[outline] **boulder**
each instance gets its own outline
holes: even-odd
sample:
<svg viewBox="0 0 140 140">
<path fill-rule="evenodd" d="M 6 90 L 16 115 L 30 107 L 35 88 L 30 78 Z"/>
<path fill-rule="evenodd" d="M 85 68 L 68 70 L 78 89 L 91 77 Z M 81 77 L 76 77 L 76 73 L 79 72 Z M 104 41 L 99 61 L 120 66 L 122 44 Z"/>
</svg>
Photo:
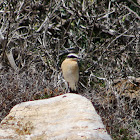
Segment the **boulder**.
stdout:
<svg viewBox="0 0 140 140">
<path fill-rule="evenodd" d="M 17 140 L 84 140 L 111 140 L 111 138 L 108 134 L 104 126 L 100 117 L 96 112 L 92 104 L 89 100 L 84 97 L 80 95 L 68 93 L 69 94 L 62 95 L 48 99 L 44 99 L 40 100 L 24 102 L 13 107 L 9 114 L 3 119 L 0 125 L 0 139 Z"/>
</svg>

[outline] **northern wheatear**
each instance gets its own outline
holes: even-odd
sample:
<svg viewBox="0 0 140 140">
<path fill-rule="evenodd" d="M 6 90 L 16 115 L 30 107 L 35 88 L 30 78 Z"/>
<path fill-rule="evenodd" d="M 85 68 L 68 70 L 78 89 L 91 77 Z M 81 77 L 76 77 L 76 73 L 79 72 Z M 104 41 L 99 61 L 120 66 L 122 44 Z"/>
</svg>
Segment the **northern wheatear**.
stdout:
<svg viewBox="0 0 140 140">
<path fill-rule="evenodd" d="M 61 67 L 63 75 L 64 78 L 66 82 L 67 82 L 70 89 L 70 92 L 75 93 L 77 93 L 77 85 L 79 78 L 79 69 L 77 59 L 78 61 L 78 56 L 76 54 L 72 53 L 71 53 L 69 54 L 68 54 L 67 58 L 62 62 Z"/>
</svg>

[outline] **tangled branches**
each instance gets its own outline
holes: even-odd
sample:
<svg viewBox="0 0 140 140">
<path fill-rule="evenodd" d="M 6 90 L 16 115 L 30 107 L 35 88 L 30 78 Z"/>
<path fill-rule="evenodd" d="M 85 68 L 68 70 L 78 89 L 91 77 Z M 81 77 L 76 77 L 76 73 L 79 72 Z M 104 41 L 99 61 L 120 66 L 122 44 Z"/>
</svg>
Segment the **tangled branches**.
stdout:
<svg viewBox="0 0 140 140">
<path fill-rule="evenodd" d="M 0 118 L 3 118 L 14 105 L 23 101 L 52 97 L 64 93 L 65 88 L 60 69 L 60 65 L 65 56 L 64 55 L 71 51 L 78 52 L 80 57 L 82 58 L 79 63 L 80 69 L 80 73 L 79 92 L 91 100 L 101 116 L 113 137 L 113 133 L 118 134 L 118 139 L 123 132 L 118 133 L 119 128 L 126 130 L 129 120 L 132 124 L 135 121 L 131 118 L 137 119 L 137 113 L 129 118 L 127 113 L 126 121 L 123 122 L 124 126 L 119 125 L 117 130 L 113 129 L 109 124 L 113 119 L 122 121 L 123 117 L 120 117 L 118 112 L 116 111 L 125 110 L 118 105 L 127 105 L 123 98 L 119 99 L 121 96 L 113 85 L 116 79 L 128 80 L 130 76 L 136 78 L 140 77 L 140 57 L 139 32 L 140 26 L 139 21 L 140 19 L 139 14 L 139 4 L 131 0 L 125 2 L 119 1 L 106 1 L 102 0 L 98 1 L 82 1 L 78 0 L 74 1 L 56 0 L 47 1 L 19 0 L 1 0 L 0 5 L 0 68 L 0 101 L 1 111 Z M 111 118 L 110 114 L 106 113 L 105 109 L 114 116 L 116 116 Z M 140 85 L 133 82 L 136 88 Z M 133 110 L 137 112 L 139 105 Z M 109 108 L 116 107 L 115 111 Z M 110 120 L 106 121 L 108 116 L 110 116 Z M 138 100 L 133 105 L 138 105 Z M 115 126 L 118 121 L 114 121 Z M 134 135 L 134 130 L 130 132 Z M 130 98 L 129 102 L 131 105 Z"/>
</svg>

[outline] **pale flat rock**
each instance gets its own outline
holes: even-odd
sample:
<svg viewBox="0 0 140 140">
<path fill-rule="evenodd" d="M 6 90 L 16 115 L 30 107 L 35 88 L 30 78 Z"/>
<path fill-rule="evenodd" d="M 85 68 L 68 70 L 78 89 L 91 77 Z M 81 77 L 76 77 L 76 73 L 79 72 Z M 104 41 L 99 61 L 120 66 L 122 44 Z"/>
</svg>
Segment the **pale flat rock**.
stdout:
<svg viewBox="0 0 140 140">
<path fill-rule="evenodd" d="M 24 102 L 13 107 L 9 114 L 4 119 L 1 123 L 0 126 L 0 139 L 13 140 L 111 140 L 111 137 L 108 135 L 106 130 L 102 122 L 100 117 L 96 112 L 92 104 L 89 100 L 84 97 L 80 95 L 68 93 L 68 94 L 63 95 L 55 97 L 48 99 L 38 100 L 34 101 Z"/>
</svg>

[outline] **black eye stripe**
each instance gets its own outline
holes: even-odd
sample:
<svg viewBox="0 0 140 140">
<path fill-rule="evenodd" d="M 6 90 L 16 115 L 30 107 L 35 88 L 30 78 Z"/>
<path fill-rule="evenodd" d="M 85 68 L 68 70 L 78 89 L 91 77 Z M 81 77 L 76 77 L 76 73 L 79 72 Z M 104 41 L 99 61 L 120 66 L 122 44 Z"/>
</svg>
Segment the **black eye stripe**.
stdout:
<svg viewBox="0 0 140 140">
<path fill-rule="evenodd" d="M 71 55 L 69 56 L 67 57 L 69 58 L 78 58 L 75 56 Z"/>
</svg>

